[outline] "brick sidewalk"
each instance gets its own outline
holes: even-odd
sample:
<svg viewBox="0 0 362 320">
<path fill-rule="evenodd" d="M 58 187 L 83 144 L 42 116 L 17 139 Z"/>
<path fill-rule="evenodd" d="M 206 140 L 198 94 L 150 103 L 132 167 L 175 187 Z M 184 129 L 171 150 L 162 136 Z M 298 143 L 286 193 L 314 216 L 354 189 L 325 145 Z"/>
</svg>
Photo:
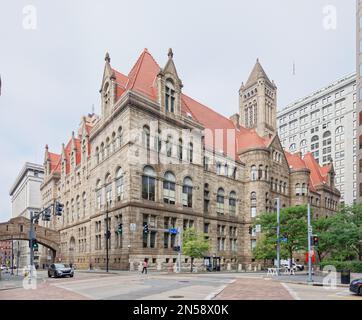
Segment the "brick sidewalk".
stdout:
<svg viewBox="0 0 362 320">
<path fill-rule="evenodd" d="M 33 289 L 26 290 L 22 288 L 19 288 L 7 290 L 0 290 L 0 300 L 89 300 L 88 298 L 74 292 L 60 288 L 59 288 L 48 283 L 42 283 L 38 285 L 37 289 L 33 290 Z"/>
<path fill-rule="evenodd" d="M 233 283 L 229 285 L 219 294 L 215 298 L 215 300 L 293 300 L 293 298 L 285 288 L 280 283 L 269 280 L 245 278 L 246 279 L 238 279 Z"/>
</svg>

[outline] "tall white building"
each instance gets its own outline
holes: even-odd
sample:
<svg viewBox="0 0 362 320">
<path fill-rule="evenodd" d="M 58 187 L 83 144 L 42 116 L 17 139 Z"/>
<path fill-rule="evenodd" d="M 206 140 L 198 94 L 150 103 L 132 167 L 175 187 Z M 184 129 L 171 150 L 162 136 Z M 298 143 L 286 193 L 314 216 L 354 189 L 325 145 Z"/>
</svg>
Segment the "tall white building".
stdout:
<svg viewBox="0 0 362 320">
<path fill-rule="evenodd" d="M 357 199 L 356 154 L 357 145 L 356 140 L 357 121 L 356 104 L 356 74 L 352 74 L 342 78 L 319 90 L 291 104 L 282 110 L 278 112 L 277 121 L 280 138 L 283 146 L 286 150 L 292 153 L 299 152 L 303 154 L 311 152 L 321 165 L 327 164 L 332 159 L 336 173 L 336 187 L 341 191 L 341 203 L 351 204 Z"/>
<path fill-rule="evenodd" d="M 42 165 L 27 162 L 21 170 L 10 190 L 10 193 L 12 205 L 12 218 L 20 216 L 29 218 L 30 212 L 31 210 L 36 211 L 40 211 L 42 202 L 40 187 L 43 181 L 44 175 L 44 169 Z M 14 263 L 18 265 L 21 268 L 29 264 L 29 245 L 27 241 L 14 241 Z"/>
</svg>

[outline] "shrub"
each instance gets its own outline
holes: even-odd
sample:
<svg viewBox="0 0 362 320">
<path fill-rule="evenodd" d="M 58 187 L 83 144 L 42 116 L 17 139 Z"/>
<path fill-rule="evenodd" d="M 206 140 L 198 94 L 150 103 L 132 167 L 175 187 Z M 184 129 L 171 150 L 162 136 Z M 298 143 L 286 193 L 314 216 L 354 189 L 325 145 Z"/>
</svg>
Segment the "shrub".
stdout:
<svg viewBox="0 0 362 320">
<path fill-rule="evenodd" d="M 335 267 L 338 272 L 340 272 L 345 269 L 349 270 L 352 272 L 357 273 L 361 273 L 362 271 L 362 261 L 355 260 L 353 261 L 329 261 L 325 260 L 327 261 L 322 261 L 319 265 L 321 269 L 327 265 L 331 265 Z"/>
</svg>

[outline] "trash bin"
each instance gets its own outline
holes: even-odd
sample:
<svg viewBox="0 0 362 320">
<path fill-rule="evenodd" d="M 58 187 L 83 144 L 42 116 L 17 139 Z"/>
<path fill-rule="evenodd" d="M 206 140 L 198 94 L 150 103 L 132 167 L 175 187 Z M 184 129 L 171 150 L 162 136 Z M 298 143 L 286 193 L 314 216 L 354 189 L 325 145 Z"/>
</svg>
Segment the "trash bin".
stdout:
<svg viewBox="0 0 362 320">
<path fill-rule="evenodd" d="M 349 270 L 346 269 L 341 271 L 341 284 L 350 284 L 350 270 Z"/>
</svg>

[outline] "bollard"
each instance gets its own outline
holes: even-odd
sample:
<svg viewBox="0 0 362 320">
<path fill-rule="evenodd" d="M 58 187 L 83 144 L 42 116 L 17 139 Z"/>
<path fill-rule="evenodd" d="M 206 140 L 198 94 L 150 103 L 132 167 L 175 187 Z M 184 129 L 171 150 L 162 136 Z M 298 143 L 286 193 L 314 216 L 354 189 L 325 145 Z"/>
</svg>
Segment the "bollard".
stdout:
<svg viewBox="0 0 362 320">
<path fill-rule="evenodd" d="M 261 264 L 258 264 L 258 271 L 261 271 Z"/>
<path fill-rule="evenodd" d="M 134 262 L 132 261 L 130 261 L 130 271 L 134 271 Z"/>
<path fill-rule="evenodd" d="M 252 264 L 249 264 L 248 270 L 251 271 L 252 271 Z"/>
<path fill-rule="evenodd" d="M 160 263 L 157 263 L 157 271 L 161 271 L 162 269 L 162 263 L 158 262 Z"/>
<path fill-rule="evenodd" d="M 238 272 L 242 272 L 242 264 L 238 264 Z"/>
<path fill-rule="evenodd" d="M 231 271 L 231 264 L 229 263 L 227 263 L 227 271 Z"/>
<path fill-rule="evenodd" d="M 143 267 L 142 262 L 140 262 L 138 267 L 138 271 L 142 272 Z"/>
</svg>

